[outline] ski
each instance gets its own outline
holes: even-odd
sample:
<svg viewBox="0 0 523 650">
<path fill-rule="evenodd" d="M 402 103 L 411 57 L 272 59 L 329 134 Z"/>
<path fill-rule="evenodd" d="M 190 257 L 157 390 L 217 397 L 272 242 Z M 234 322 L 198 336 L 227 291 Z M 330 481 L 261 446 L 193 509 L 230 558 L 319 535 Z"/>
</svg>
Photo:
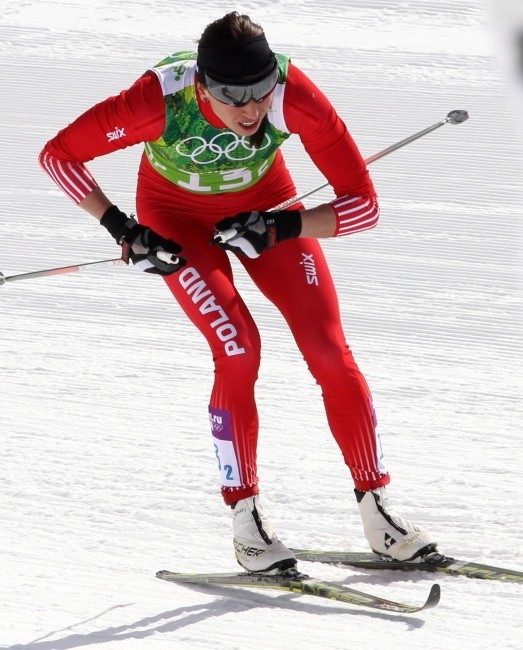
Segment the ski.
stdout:
<svg viewBox="0 0 523 650">
<path fill-rule="evenodd" d="M 303 549 L 292 549 L 298 560 L 338 565 L 344 565 L 358 568 L 384 570 L 423 571 L 436 572 L 482 579 L 518 583 L 523 582 L 523 572 L 515 570 L 496 567 L 485 564 L 456 559 L 436 553 L 430 555 L 428 561 L 420 563 L 413 563 L 389 560 L 377 554 L 364 552 L 307 550 Z"/>
<path fill-rule="evenodd" d="M 440 586 L 434 583 L 424 604 L 418 606 L 394 601 L 356 590 L 340 583 L 323 581 L 297 572 L 292 570 L 276 575 L 244 573 L 178 573 L 166 570 L 162 570 L 156 573 L 156 577 L 173 583 L 211 586 L 234 587 L 278 590 L 318 597 L 389 612 L 406 613 L 413 613 L 434 607 L 438 604 L 440 597 Z"/>
</svg>

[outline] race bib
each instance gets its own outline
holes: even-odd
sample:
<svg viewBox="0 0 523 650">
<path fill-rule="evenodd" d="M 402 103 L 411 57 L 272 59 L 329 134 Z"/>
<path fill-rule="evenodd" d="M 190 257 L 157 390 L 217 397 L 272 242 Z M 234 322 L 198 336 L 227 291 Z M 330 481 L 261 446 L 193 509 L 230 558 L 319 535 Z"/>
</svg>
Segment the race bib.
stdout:
<svg viewBox="0 0 523 650">
<path fill-rule="evenodd" d="M 220 473 L 222 486 L 227 487 L 240 487 L 242 483 L 235 447 L 230 411 L 209 407 L 209 415 L 214 446 L 216 456 Z"/>
</svg>

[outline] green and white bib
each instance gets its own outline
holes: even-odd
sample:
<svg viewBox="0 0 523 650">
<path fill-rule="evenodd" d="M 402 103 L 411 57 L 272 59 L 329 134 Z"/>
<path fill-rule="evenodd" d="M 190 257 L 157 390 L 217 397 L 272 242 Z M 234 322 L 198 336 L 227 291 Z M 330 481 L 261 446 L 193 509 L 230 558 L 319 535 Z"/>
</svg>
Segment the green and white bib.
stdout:
<svg viewBox="0 0 523 650">
<path fill-rule="evenodd" d="M 163 134 L 157 141 L 145 143 L 146 154 L 152 166 L 168 180 L 191 192 L 214 194 L 242 190 L 255 184 L 267 171 L 273 163 L 277 150 L 290 134 L 285 124 L 283 113 L 283 98 L 289 62 L 289 57 L 277 55 L 280 75 L 274 94 L 272 107 L 267 115 L 268 122 L 264 139 L 259 149 L 251 146 L 248 137 L 238 135 L 227 128 L 216 128 L 209 124 L 202 115 L 198 106 L 195 87 L 196 53 L 184 51 L 176 53 L 165 59 L 153 68 L 161 84 L 165 100 L 166 126 Z"/>
</svg>

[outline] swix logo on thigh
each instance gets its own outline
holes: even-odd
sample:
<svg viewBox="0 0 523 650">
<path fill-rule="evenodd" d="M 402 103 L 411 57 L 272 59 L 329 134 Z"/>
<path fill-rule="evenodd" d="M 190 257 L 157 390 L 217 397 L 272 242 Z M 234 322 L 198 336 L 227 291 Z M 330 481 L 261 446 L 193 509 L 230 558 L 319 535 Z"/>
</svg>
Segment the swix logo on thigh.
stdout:
<svg viewBox="0 0 523 650">
<path fill-rule="evenodd" d="M 307 283 L 310 285 L 319 285 L 319 281 L 317 273 L 316 266 L 313 254 L 309 254 L 302 252 L 302 261 L 299 263 L 304 267 L 306 276 Z"/>
<path fill-rule="evenodd" d="M 191 297 L 194 304 L 199 304 L 199 310 L 202 315 L 211 314 L 217 317 L 209 324 L 215 331 L 220 341 L 224 342 L 224 348 L 227 355 L 232 356 L 246 353 L 244 348 L 239 346 L 234 339 L 238 336 L 238 332 L 221 306 L 217 304 L 216 298 L 208 288 L 206 284 L 198 272 L 194 267 L 188 267 L 178 274 L 178 278 L 181 285 Z"/>
</svg>

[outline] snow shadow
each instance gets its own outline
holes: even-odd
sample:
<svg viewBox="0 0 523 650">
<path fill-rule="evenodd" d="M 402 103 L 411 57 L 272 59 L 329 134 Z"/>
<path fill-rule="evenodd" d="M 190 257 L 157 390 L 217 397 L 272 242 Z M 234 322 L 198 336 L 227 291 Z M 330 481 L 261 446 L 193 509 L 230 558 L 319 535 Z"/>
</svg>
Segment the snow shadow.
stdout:
<svg viewBox="0 0 523 650">
<path fill-rule="evenodd" d="M 411 630 L 424 626 L 424 619 L 404 615 L 354 608 L 349 605 L 341 607 L 321 606 L 297 601 L 301 596 L 290 594 L 274 598 L 259 594 L 249 594 L 247 603 L 245 595 L 239 600 L 237 590 L 224 588 L 219 597 L 207 603 L 198 604 L 167 611 L 154 616 L 144 618 L 132 623 L 84 633 L 70 634 L 59 639 L 50 640 L 48 638 L 64 630 L 55 631 L 25 644 L 18 644 L 6 647 L 2 650 L 67 650 L 111 642 L 146 639 L 154 635 L 173 633 L 211 618 L 220 616 L 234 612 L 238 613 L 256 608 L 284 608 L 308 614 L 327 616 L 343 614 L 353 616 L 363 616 L 399 622 Z M 199 587 L 195 589 L 205 593 L 208 588 Z M 126 607 L 122 605 L 111 608 Z M 66 629 L 73 629 L 73 625 Z M 288 625 L 293 625 L 291 620 Z"/>
</svg>

